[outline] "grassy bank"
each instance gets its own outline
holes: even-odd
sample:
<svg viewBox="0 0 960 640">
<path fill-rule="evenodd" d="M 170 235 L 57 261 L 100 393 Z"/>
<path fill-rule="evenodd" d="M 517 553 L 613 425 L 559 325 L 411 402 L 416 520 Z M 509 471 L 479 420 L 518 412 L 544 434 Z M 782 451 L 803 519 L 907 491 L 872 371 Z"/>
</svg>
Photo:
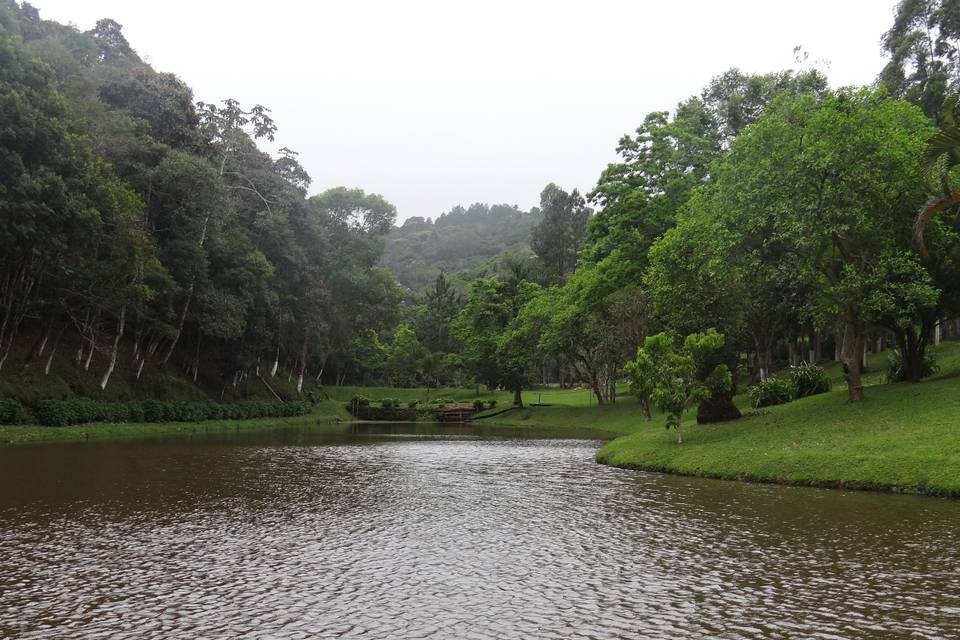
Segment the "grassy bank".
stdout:
<svg viewBox="0 0 960 640">
<path fill-rule="evenodd" d="M 709 477 L 816 486 L 916 492 L 937 495 L 960 496 L 960 343 L 947 343 L 933 350 L 941 366 L 941 374 L 921 383 L 882 384 L 878 372 L 870 376 L 865 402 L 854 404 L 847 402 L 845 386 L 838 380 L 833 392 L 770 408 L 738 421 L 711 425 L 696 425 L 692 413 L 684 423 L 684 445 L 677 445 L 674 433 L 664 430 L 662 417 L 656 416 L 650 423 L 643 420 L 634 400 L 627 398 L 613 407 L 586 407 L 573 404 L 515 410 L 489 419 L 495 423 L 558 427 L 577 425 L 621 436 L 601 448 L 597 460 L 618 467 Z M 875 357 L 874 372 L 880 371 L 883 359 Z M 745 398 L 738 398 L 741 408 L 748 410 Z M 827 370 L 839 378 L 834 367 Z"/>
<path fill-rule="evenodd" d="M 0 426 L 0 446 L 50 442 L 76 442 L 130 438 L 143 438 L 178 435 L 195 435 L 261 430 L 282 427 L 312 427 L 332 433 L 344 430 L 351 417 L 339 402 L 322 402 L 308 415 L 286 418 L 269 418 L 242 420 L 218 420 L 190 423 L 128 423 L 120 424 L 98 423 L 61 427 L 53 427 L 32 425 L 14 426 Z"/>
</svg>

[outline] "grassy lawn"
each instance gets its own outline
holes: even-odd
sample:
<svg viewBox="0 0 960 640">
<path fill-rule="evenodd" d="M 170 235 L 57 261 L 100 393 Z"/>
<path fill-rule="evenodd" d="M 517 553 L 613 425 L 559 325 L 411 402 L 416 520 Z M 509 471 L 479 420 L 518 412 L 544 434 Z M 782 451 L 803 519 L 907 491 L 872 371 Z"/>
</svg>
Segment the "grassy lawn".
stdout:
<svg viewBox="0 0 960 640">
<path fill-rule="evenodd" d="M 663 429 L 663 417 L 655 415 L 651 422 L 644 421 L 633 398 L 624 397 L 616 405 L 590 408 L 571 393 L 570 403 L 560 394 L 553 400 L 559 404 L 548 407 L 528 407 L 489 418 L 490 423 L 556 427 L 573 426 L 622 435 L 602 448 L 597 457 L 600 462 L 615 466 L 711 477 L 808 485 L 909 491 L 942 495 L 960 495 L 960 343 L 947 343 L 933 350 L 942 369 L 938 376 L 918 384 L 882 384 L 883 355 L 873 356 L 865 402 L 850 405 L 838 366 L 826 368 L 835 380 L 834 392 L 767 409 L 738 421 L 711 425 L 697 425 L 692 410 L 684 424 L 684 445 L 677 445 L 674 432 Z M 745 396 L 740 396 L 737 405 L 750 412 Z"/>
</svg>

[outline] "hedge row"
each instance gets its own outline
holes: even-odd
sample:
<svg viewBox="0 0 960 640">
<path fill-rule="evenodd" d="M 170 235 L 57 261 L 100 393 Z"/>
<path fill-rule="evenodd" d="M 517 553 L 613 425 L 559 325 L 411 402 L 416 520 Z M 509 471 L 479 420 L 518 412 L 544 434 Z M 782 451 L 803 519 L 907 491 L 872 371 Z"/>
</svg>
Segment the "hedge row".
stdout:
<svg viewBox="0 0 960 640">
<path fill-rule="evenodd" d="M 41 400 L 34 409 L 34 415 L 38 423 L 49 426 L 61 426 L 93 422 L 194 422 L 223 419 L 245 419 L 271 417 L 287 417 L 309 414 L 313 405 L 307 401 L 273 402 L 252 402 L 229 404 L 220 404 L 210 401 L 149 401 L 124 403 L 118 402 L 107 402 L 85 399 Z"/>
<path fill-rule="evenodd" d="M 0 424 L 16 424 L 25 422 L 28 416 L 26 408 L 18 401 L 14 399 L 0 399 Z"/>
</svg>

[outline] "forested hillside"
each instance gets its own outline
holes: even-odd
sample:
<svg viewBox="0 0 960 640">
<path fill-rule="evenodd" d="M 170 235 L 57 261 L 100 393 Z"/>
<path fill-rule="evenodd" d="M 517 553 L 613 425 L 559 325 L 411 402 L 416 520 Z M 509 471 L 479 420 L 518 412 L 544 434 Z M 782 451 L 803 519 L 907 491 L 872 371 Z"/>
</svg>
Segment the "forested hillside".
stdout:
<svg viewBox="0 0 960 640">
<path fill-rule="evenodd" d="M 277 127 L 264 105 L 240 105 L 228 97 L 215 104 L 195 103 L 191 90 L 173 74 L 158 72 L 140 58 L 116 22 L 104 18 L 88 33 L 42 18 L 31 5 L 4 0 L 0 4 L 0 366 L 0 385 L 10 395 L 31 396 L 41 388 L 54 395 L 109 395 L 114 387 L 129 396 L 210 394 L 220 398 L 246 388 L 277 395 L 269 382 L 282 370 L 297 391 L 324 373 L 344 376 L 351 365 L 350 341 L 362 331 L 384 331 L 396 322 L 400 291 L 392 275 L 377 266 L 397 211 L 383 197 L 341 187 L 307 198 L 311 180 L 289 148 L 272 157 L 257 147 L 258 141 L 273 141 Z"/>
<path fill-rule="evenodd" d="M 382 264 L 396 275 L 401 285 L 417 292 L 427 289 L 441 272 L 446 273 L 452 281 L 462 288 L 479 275 L 498 272 L 498 264 L 508 257 L 529 257 L 531 253 L 529 241 L 531 229 L 539 222 L 542 216 L 539 210 L 523 211 L 514 206 L 476 204 L 465 209 L 459 205 L 435 218 L 410 217 L 386 236 L 386 249 Z"/>
</svg>

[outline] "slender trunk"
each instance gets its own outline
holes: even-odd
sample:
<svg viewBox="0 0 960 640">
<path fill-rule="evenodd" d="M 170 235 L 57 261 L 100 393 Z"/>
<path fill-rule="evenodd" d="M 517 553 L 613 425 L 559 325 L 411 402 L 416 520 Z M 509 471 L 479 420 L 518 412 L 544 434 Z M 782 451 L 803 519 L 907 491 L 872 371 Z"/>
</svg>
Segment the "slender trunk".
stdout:
<svg viewBox="0 0 960 640">
<path fill-rule="evenodd" d="M 146 359 L 142 358 L 139 363 L 136 374 L 136 379 L 138 382 L 141 378 L 145 363 Z"/>
<path fill-rule="evenodd" d="M 859 322 L 849 314 L 844 324 L 842 343 L 840 350 L 841 362 L 848 388 L 849 402 L 858 402 L 864 400 L 864 395 L 861 374 L 861 368 L 864 345 L 864 339 Z"/>
<path fill-rule="evenodd" d="M 513 405 L 517 407 L 522 408 L 523 407 L 522 394 L 522 389 L 519 385 L 514 388 L 514 394 Z"/>
<path fill-rule="evenodd" d="M 677 441 L 678 445 L 683 443 L 681 422 L 679 419 L 676 423 L 675 427 L 677 435 Z"/>
<path fill-rule="evenodd" d="M 89 339 L 89 350 L 86 357 L 83 367 L 84 371 L 89 371 L 90 365 L 91 365 L 92 357 L 96 347 L 96 340 L 97 336 L 95 330 L 91 326 L 91 335 Z"/>
<path fill-rule="evenodd" d="M 650 402 L 649 398 L 641 398 L 640 402 L 641 406 L 641 410 L 644 417 L 647 422 L 652 421 Z"/>
<path fill-rule="evenodd" d="M 58 346 L 67 326 L 65 322 L 58 332 L 54 340 L 47 358 L 44 369 L 44 374 L 49 375 L 54 357 Z"/>
<path fill-rule="evenodd" d="M 195 350 L 192 366 L 192 380 L 195 385 L 198 379 L 199 366 L 200 362 L 200 350 L 202 337 L 202 333 L 198 332 Z"/>
<path fill-rule="evenodd" d="M 25 373 L 30 367 L 34 360 L 42 357 L 44 351 L 53 327 L 53 321 L 52 320 L 45 328 L 31 350 L 27 358 L 24 362 L 20 370 L 21 374 Z"/>
<path fill-rule="evenodd" d="M 302 342 L 300 354 L 300 359 L 297 386 L 297 391 L 298 395 L 302 394 L 303 383 L 306 370 L 306 366 L 308 342 L 307 336 L 305 335 Z"/>
<path fill-rule="evenodd" d="M 126 312 L 126 306 L 122 305 L 118 322 L 116 334 L 111 348 L 111 352 L 108 367 L 103 376 L 100 382 L 100 386 L 101 390 L 105 390 L 116 365 L 118 357 L 119 344 L 125 330 Z"/>
<path fill-rule="evenodd" d="M 182 334 L 189 308 L 191 303 L 195 285 L 192 280 L 187 291 L 187 296 L 180 315 L 178 319 L 178 324 L 175 333 L 165 354 L 160 363 L 159 367 L 162 368 L 167 364 L 175 349 Z M 201 239 L 201 246 L 204 244 Z"/>
<path fill-rule="evenodd" d="M 278 342 L 275 353 L 275 357 L 270 373 L 270 377 L 276 377 L 279 367 L 280 346 Z"/>
</svg>

